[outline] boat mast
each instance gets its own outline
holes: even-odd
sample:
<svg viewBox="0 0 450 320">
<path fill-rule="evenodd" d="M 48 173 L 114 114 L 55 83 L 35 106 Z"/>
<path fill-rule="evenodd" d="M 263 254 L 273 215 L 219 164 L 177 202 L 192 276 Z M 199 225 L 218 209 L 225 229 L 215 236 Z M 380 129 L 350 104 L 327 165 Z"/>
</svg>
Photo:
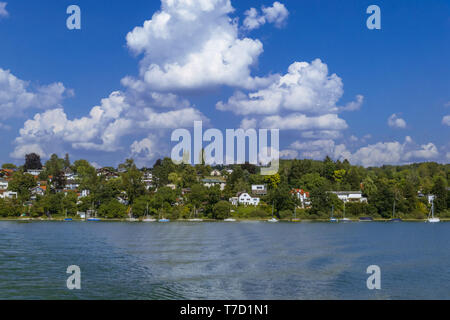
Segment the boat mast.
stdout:
<svg viewBox="0 0 450 320">
<path fill-rule="evenodd" d="M 431 207 L 432 215 L 433 220 L 434 218 L 434 199 L 432 199 L 432 209 Z"/>
<path fill-rule="evenodd" d="M 393 208 L 393 212 L 392 219 L 396 218 L 395 217 L 396 202 L 396 199 L 394 198 Z"/>
<path fill-rule="evenodd" d="M 346 209 L 345 202 L 344 200 L 343 206 L 344 210 L 343 208 L 344 211 L 343 212 L 343 216 L 344 220 L 345 218 Z"/>
</svg>

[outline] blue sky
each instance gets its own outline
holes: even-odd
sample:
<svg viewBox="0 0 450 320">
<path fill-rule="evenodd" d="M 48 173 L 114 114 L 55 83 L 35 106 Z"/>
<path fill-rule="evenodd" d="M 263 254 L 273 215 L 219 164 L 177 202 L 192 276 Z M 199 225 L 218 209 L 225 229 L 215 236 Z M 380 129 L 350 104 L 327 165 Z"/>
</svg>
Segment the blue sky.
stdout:
<svg viewBox="0 0 450 320">
<path fill-rule="evenodd" d="M 211 127 L 220 129 L 246 127 L 280 129 L 280 152 L 285 157 L 320 159 L 327 155 L 367 166 L 422 161 L 450 162 L 450 100 L 450 3 L 444 0 L 428 1 L 293 1 L 230 1 L 225 0 L 197 1 L 177 0 L 161 6 L 161 1 L 41 1 L 2 1 L 7 14 L 0 13 L 0 108 L 3 114 L 0 118 L 0 161 L 21 164 L 24 153 L 37 151 L 45 158 L 55 152 L 61 156 L 68 151 L 72 159 L 85 158 L 101 165 L 116 165 L 127 157 L 133 157 L 142 165 L 151 165 L 158 157 L 170 155 L 170 133 L 177 128 L 192 127 L 193 121 L 201 119 Z M 368 30 L 366 8 L 373 3 L 381 7 L 381 30 Z M 81 30 L 68 30 L 66 8 L 74 3 L 81 8 Z M 289 67 L 296 62 L 307 62 L 289 76 L 299 77 L 287 88 L 282 85 Z M 218 55 L 229 61 L 215 65 L 210 58 Z M 156 28 L 133 29 L 143 26 L 145 21 Z M 166 24 L 157 24 L 165 17 L 171 17 Z M 251 7 L 256 14 L 251 21 L 249 11 Z M 250 27 L 246 22 L 257 22 L 257 27 Z M 353 101 L 353 110 L 344 110 Z"/>
</svg>

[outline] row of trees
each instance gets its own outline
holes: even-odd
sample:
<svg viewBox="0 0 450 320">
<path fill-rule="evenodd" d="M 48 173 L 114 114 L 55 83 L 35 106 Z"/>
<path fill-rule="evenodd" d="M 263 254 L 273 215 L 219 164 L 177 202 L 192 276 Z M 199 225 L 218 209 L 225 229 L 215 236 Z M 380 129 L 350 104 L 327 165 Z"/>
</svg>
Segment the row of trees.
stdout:
<svg viewBox="0 0 450 320">
<path fill-rule="evenodd" d="M 162 216 L 174 219 L 191 217 L 195 215 L 216 219 L 223 219 L 231 214 L 243 217 L 265 217 L 271 214 L 272 206 L 279 218 L 288 218 L 292 216 L 295 208 L 299 208 L 299 201 L 289 193 L 294 188 L 300 188 L 310 192 L 312 206 L 304 210 L 297 210 L 298 217 L 307 218 L 324 218 L 329 216 L 330 208 L 334 206 L 336 215 L 342 214 L 343 204 L 335 195 L 327 191 L 356 191 L 361 190 L 368 199 L 368 203 L 347 204 L 346 211 L 348 216 L 358 216 L 391 217 L 394 201 L 400 217 L 424 218 L 430 209 L 427 198 L 420 195 L 434 194 L 436 211 L 443 216 L 449 215 L 450 197 L 448 189 L 450 173 L 450 165 L 443 165 L 435 163 L 424 163 L 401 166 L 385 166 L 378 168 L 366 168 L 351 165 L 348 161 L 334 161 L 327 157 L 323 161 L 305 160 L 281 160 L 279 172 L 272 176 L 263 176 L 259 174 L 260 168 L 250 164 L 227 166 L 233 170 L 230 175 L 223 166 L 213 167 L 205 165 L 176 165 L 168 158 L 158 160 L 152 168 L 137 168 L 133 160 L 129 159 L 118 166 L 120 177 L 107 180 L 105 176 L 98 176 L 95 168 L 86 160 L 78 160 L 71 164 L 68 154 L 63 159 L 53 154 L 45 164 L 45 170 L 39 175 L 39 180 L 47 180 L 47 190 L 45 196 L 39 197 L 28 207 L 22 207 L 31 198 L 30 189 L 36 186 L 36 181 L 31 175 L 24 173 L 28 169 L 38 169 L 43 167 L 37 155 L 27 155 L 25 164 L 14 173 L 9 185 L 10 190 L 18 192 L 19 198 L 16 202 L 0 201 L 0 215 L 16 215 L 25 210 L 35 216 L 64 214 L 75 215 L 77 211 L 95 210 L 99 216 L 111 218 L 124 218 L 131 212 L 137 218 L 145 215 Z M 232 208 L 227 200 L 231 197 L 236 196 L 236 192 L 251 191 L 251 184 L 266 184 L 269 190 L 268 195 L 261 198 L 261 205 L 257 208 Z M 65 183 L 64 172 L 69 169 L 79 177 L 80 190 L 89 190 L 89 196 L 79 199 L 75 192 L 61 193 Z M 220 170 L 228 183 L 222 192 L 219 187 L 207 188 L 202 185 L 201 179 L 208 176 L 214 168 Z M 150 170 L 153 175 L 154 187 L 148 190 L 142 181 L 143 173 Z M 127 205 L 120 203 L 117 198 L 126 199 Z M 166 187 L 169 183 L 176 186 L 176 190 Z M 6 164 L 8 168 L 14 165 Z"/>
</svg>

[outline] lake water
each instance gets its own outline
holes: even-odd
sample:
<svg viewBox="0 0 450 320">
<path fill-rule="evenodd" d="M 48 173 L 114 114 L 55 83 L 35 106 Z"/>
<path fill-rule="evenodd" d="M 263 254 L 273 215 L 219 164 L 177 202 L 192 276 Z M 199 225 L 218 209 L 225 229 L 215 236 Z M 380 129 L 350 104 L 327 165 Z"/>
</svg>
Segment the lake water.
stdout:
<svg viewBox="0 0 450 320">
<path fill-rule="evenodd" d="M 0 299 L 450 299 L 450 224 L 358 222 L 342 224 L 320 223 L 283 223 L 271 224 L 263 222 L 219 223 L 176 223 L 162 224 L 91 222 L 0 222 Z M 78 265 L 81 269 L 81 290 L 69 291 L 66 286 L 68 265 Z M 368 290 L 366 269 L 370 265 L 378 265 L 381 269 L 381 290 Z"/>
</svg>

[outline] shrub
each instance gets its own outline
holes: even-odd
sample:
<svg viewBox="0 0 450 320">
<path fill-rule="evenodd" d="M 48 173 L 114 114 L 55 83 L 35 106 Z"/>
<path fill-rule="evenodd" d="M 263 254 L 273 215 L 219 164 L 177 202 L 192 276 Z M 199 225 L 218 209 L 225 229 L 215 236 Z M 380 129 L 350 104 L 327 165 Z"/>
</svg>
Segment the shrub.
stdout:
<svg viewBox="0 0 450 320">
<path fill-rule="evenodd" d="M 99 215 L 103 217 L 110 218 L 122 218 L 126 217 L 126 215 L 127 209 L 125 205 L 121 204 L 118 200 L 115 199 L 101 205 L 98 211 Z"/>
</svg>

